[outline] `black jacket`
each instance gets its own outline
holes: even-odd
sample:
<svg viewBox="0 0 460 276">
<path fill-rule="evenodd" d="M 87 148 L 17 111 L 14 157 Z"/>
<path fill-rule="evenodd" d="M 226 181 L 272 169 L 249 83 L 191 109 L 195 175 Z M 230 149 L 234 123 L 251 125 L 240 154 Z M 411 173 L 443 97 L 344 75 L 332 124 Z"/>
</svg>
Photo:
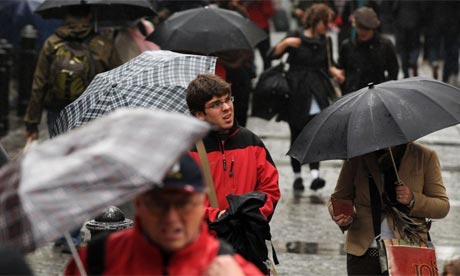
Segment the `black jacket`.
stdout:
<svg viewBox="0 0 460 276">
<path fill-rule="evenodd" d="M 299 37 L 301 40 L 301 44 L 298 48 L 288 47 L 285 52 L 277 56 L 271 55 L 272 58 L 279 58 L 286 53 L 288 53 L 287 63 L 289 64 L 289 70 L 286 76 L 290 90 L 288 102 L 287 122 L 291 125 L 298 129 L 302 129 L 310 119 L 310 109 L 313 95 L 321 111 L 329 105 L 329 96 L 334 94 L 333 88 L 329 81 L 326 41 L 326 37 L 322 36 L 318 38 L 310 38 L 305 36 L 303 30 L 298 30 L 293 32 L 288 33 L 286 37 Z"/>
<path fill-rule="evenodd" d="M 365 42 L 361 42 L 354 38 L 345 40 L 340 48 L 339 55 L 339 67 L 345 70 L 345 81 L 342 87 L 343 94 L 353 92 L 368 85 L 371 81 L 375 84 L 381 83 L 390 80 L 396 80 L 398 75 L 399 66 L 394 45 L 391 41 L 376 33 L 373 38 Z"/>
</svg>

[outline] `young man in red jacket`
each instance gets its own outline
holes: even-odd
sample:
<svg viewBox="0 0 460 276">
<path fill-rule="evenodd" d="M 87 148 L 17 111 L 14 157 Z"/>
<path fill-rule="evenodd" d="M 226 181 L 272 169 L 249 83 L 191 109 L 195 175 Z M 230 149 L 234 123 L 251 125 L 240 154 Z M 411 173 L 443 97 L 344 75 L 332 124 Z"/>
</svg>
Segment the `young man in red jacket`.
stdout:
<svg viewBox="0 0 460 276">
<path fill-rule="evenodd" d="M 189 109 L 194 116 L 213 125 L 215 129 L 204 140 L 216 193 L 219 208 L 207 207 L 205 216 L 211 223 L 224 213 L 229 206 L 225 196 L 231 194 L 239 195 L 254 191 L 264 192 L 267 196 L 266 203 L 260 209 L 263 216 L 269 221 L 272 216 L 277 203 L 280 197 L 280 191 L 278 183 L 278 172 L 268 151 L 259 137 L 244 127 L 240 127 L 234 119 L 234 107 L 230 84 L 215 75 L 207 74 L 201 74 L 191 82 L 186 91 L 186 98 Z M 197 150 L 192 150 L 192 157 L 199 161 Z"/>
<path fill-rule="evenodd" d="M 166 177 L 162 188 L 155 188 L 135 197 L 136 216 L 135 227 L 110 234 L 100 246 L 101 239 L 90 242 L 88 246 L 80 249 L 79 254 L 89 275 L 230 275 L 263 275 L 258 269 L 239 255 L 232 252 L 229 245 L 219 241 L 208 232 L 208 228 L 203 219 L 204 213 L 205 191 L 200 171 L 195 161 L 187 154 L 180 161 L 177 167 Z M 80 275 L 75 262 L 71 260 L 64 275 Z M 97 242 L 99 250 L 94 250 Z"/>
</svg>

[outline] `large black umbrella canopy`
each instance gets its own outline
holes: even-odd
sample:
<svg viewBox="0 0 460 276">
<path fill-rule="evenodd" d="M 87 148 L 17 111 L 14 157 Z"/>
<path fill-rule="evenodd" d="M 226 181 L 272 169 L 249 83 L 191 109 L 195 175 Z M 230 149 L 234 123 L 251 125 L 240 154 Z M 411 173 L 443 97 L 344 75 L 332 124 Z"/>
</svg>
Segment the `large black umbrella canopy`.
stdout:
<svg viewBox="0 0 460 276">
<path fill-rule="evenodd" d="M 347 95 L 325 109 L 306 125 L 291 147 L 287 154 L 304 164 L 322 160 L 341 159 L 346 159 L 385 148 L 410 142 L 435 131 L 460 123 L 460 89 L 442 82 L 430 79 L 417 77 L 382 83 L 378 85 L 367 87 Z"/>
<path fill-rule="evenodd" d="M 87 5 L 91 7 L 95 13 L 96 20 L 134 20 L 142 17 L 155 15 L 156 13 L 151 4 L 148 0 L 46 0 L 34 11 L 46 19 L 64 19 L 65 16 L 68 9 L 76 6 Z"/>
<path fill-rule="evenodd" d="M 253 22 L 236 12 L 219 8 L 203 7 L 175 13 L 169 18 L 157 27 L 155 31 L 146 38 L 158 45 L 163 49 L 179 52 L 197 53 L 208 55 L 213 53 L 231 50 L 252 50 L 258 43 L 267 38 L 267 34 Z"/>
</svg>

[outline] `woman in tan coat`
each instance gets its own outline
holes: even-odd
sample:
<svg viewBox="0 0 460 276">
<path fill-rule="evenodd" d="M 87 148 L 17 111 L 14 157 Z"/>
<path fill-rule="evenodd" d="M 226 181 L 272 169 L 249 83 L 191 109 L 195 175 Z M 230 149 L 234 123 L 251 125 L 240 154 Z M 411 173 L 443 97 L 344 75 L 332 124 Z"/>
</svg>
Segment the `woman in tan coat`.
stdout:
<svg viewBox="0 0 460 276">
<path fill-rule="evenodd" d="M 445 188 L 443 184 L 440 165 L 437 155 L 433 150 L 416 143 L 410 143 L 394 147 L 392 149 L 400 180 L 399 186 L 388 149 L 384 149 L 350 159 L 344 162 L 335 190 L 330 198 L 353 201 L 354 213 L 348 216 L 343 214 L 333 215 L 333 208 L 330 200 L 329 205 L 329 210 L 334 221 L 343 231 L 348 231 L 344 250 L 347 252 L 347 271 L 349 275 L 381 275 L 377 251 L 373 223 L 372 206 L 377 203 L 371 201 L 372 186 L 377 188 L 374 194 L 379 193 L 381 205 L 381 225 L 380 229 L 381 239 L 404 238 L 406 234 L 399 231 L 395 221 L 388 211 L 390 205 L 407 214 L 415 221 L 422 223 L 425 229 L 418 231 L 420 237 L 426 241 L 428 228 L 425 223 L 425 219 L 439 219 L 445 217 L 449 210 L 449 203 Z"/>
</svg>

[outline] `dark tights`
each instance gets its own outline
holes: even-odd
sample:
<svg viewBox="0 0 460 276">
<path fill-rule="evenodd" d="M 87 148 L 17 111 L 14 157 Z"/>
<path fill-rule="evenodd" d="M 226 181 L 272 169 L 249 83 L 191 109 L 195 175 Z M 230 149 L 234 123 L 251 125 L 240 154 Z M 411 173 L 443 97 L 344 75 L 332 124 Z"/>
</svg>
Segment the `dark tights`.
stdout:
<svg viewBox="0 0 460 276">
<path fill-rule="evenodd" d="M 289 122 L 289 126 L 291 134 L 291 146 L 300 133 L 302 131 L 303 127 L 299 128 L 290 123 Z M 295 159 L 291 157 L 290 159 L 292 168 L 294 173 L 300 173 L 301 171 L 301 166 L 300 162 Z M 319 162 L 313 162 L 315 163 L 310 163 L 309 166 L 310 170 L 314 169 L 319 170 Z M 315 116 L 310 116 L 309 120 L 307 121 L 309 121 Z"/>
</svg>

